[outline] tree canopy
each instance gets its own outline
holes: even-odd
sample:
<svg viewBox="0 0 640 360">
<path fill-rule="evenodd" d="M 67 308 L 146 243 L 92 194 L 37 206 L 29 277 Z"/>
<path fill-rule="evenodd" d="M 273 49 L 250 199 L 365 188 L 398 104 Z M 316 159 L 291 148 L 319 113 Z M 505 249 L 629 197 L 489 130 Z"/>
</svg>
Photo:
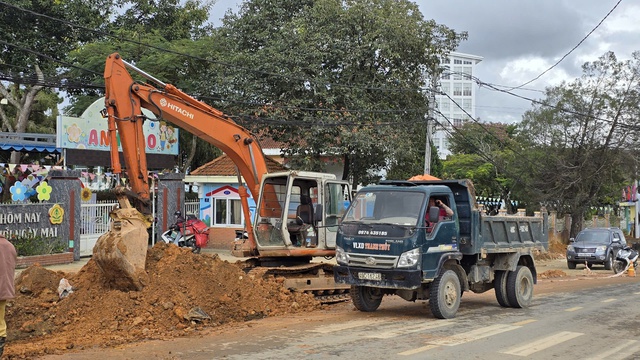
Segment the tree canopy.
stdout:
<svg viewBox="0 0 640 360">
<path fill-rule="evenodd" d="M 4 81 L 0 82 L 0 96 L 7 99 L 10 109 L 5 110 L 0 106 L 1 131 L 23 133 L 29 130 L 53 133 L 56 127 L 42 126 L 54 123 L 58 112 L 56 107 L 61 101 L 55 88 L 48 86 L 52 78 L 56 78 L 67 54 L 80 44 L 91 40 L 93 34 L 71 25 L 71 21 L 83 24 L 88 27 L 99 29 L 103 27 L 112 9 L 111 2 L 106 0 L 76 0 L 54 1 L 16 0 L 10 5 L 5 5 L 0 15 L 0 48 L 2 52 L 0 59 L 0 73 Z M 14 151 L 9 162 L 20 163 L 20 153 Z M 41 120 L 45 123 L 37 124 Z"/>
<path fill-rule="evenodd" d="M 294 167 L 319 171 L 324 170 L 326 155 L 341 158 L 344 165 L 343 178 L 352 180 L 354 184 L 374 182 L 398 148 L 407 141 L 408 134 L 424 136 L 427 99 L 423 91 L 425 73 L 431 65 L 439 63 L 439 56 L 454 50 L 466 34 L 459 34 L 446 27 L 424 19 L 415 3 L 404 0 L 356 0 L 286 1 L 252 0 L 244 3 L 238 14 L 227 14 L 219 31 L 223 36 L 229 62 L 235 66 L 227 69 L 226 83 L 231 85 L 221 94 L 237 104 L 256 103 L 252 110 L 242 105 L 232 106 L 239 114 L 252 115 L 256 121 L 265 121 L 268 126 L 263 126 L 270 136 L 287 144 L 286 154 Z"/>
<path fill-rule="evenodd" d="M 472 180 L 475 186 L 477 195 L 501 200 L 505 202 L 508 213 L 514 213 L 512 206 L 513 195 L 517 184 L 521 183 L 521 174 L 513 171 L 513 163 L 519 161 L 519 145 L 514 138 L 515 125 L 496 123 L 465 122 L 461 127 L 455 129 L 449 141 L 452 154 L 444 163 L 444 178 L 467 178 Z"/>
<path fill-rule="evenodd" d="M 582 227 L 583 220 L 591 207 L 606 204 L 614 205 L 619 196 L 620 190 L 626 182 L 635 179 L 638 173 L 636 152 L 640 139 L 637 123 L 640 97 L 640 53 L 635 52 L 630 60 L 620 62 L 612 52 L 607 52 L 596 61 L 585 63 L 582 76 L 574 81 L 547 89 L 545 98 L 533 104 L 533 108 L 525 113 L 523 120 L 518 126 L 519 140 L 526 147 L 529 160 L 520 164 L 520 172 L 527 174 L 525 185 L 532 200 L 564 213 L 572 213 L 572 227 L 571 232 L 574 236 Z"/>
</svg>

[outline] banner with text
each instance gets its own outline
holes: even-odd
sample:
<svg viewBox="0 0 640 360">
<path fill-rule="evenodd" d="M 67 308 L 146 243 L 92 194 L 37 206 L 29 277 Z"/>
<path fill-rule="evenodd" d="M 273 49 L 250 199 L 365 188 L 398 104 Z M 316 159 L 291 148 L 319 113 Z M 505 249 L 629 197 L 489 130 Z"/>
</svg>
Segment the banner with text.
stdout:
<svg viewBox="0 0 640 360">
<path fill-rule="evenodd" d="M 57 122 L 57 148 L 100 150 L 109 151 L 110 141 L 108 134 L 107 119 L 102 117 L 101 110 L 104 109 L 104 97 L 97 100 L 85 110 L 81 117 L 59 116 Z M 177 155 L 179 150 L 178 141 L 179 137 L 178 134 L 179 130 L 170 124 L 163 121 L 158 121 L 146 120 L 143 125 L 143 129 L 146 145 L 146 153 L 173 155 Z M 143 108 L 144 115 L 151 119 L 155 119 L 154 114 Z M 118 135 L 118 141 L 119 149 L 121 149 Z"/>
</svg>

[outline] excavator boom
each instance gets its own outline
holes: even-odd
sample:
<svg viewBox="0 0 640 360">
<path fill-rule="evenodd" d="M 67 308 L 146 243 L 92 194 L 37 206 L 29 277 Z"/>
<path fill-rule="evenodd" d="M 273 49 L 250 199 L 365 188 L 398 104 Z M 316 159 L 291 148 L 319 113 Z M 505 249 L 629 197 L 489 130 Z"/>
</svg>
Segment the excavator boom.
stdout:
<svg viewBox="0 0 640 360">
<path fill-rule="evenodd" d="M 261 178 L 268 171 L 261 147 L 252 134 L 219 111 L 189 96 L 172 85 L 163 83 L 123 60 L 119 54 L 113 53 L 107 59 L 104 73 L 105 85 L 105 102 L 113 172 L 119 175 L 122 171 L 119 155 L 117 136 L 119 136 L 129 182 L 130 190 L 118 189 L 121 214 L 112 214 L 115 226 L 98 240 L 94 249 L 94 259 L 113 284 L 125 289 L 141 289 L 144 285 L 144 264 L 148 239 L 146 229 L 150 222 L 148 218 L 132 227 L 131 223 L 123 220 L 130 218 L 143 219 L 150 214 L 150 192 L 143 126 L 144 121 L 148 121 L 142 112 L 142 107 L 217 147 L 233 160 L 254 198 L 258 198 Z M 251 218 L 248 202 L 249 193 L 241 185 L 239 191 L 245 220 Z M 257 248 L 250 221 L 247 222 L 249 254 L 257 255 Z M 156 83 L 159 87 L 134 81 L 129 69 Z M 134 207 L 144 216 L 139 216 L 130 211 Z M 140 231 L 140 226 L 145 226 L 145 231 Z M 135 202 L 132 207 L 129 200 Z"/>
</svg>

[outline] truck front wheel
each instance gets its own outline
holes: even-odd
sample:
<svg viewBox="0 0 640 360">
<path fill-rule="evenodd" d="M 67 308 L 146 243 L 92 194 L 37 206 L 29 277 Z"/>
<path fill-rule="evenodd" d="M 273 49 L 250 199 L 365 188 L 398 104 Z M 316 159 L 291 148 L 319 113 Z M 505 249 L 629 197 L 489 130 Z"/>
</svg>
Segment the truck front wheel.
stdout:
<svg viewBox="0 0 640 360">
<path fill-rule="evenodd" d="M 510 307 L 521 308 L 528 307 L 532 301 L 533 293 L 533 277 L 530 269 L 525 266 L 518 266 L 514 272 L 510 272 L 507 277 L 507 296 Z"/>
<path fill-rule="evenodd" d="M 447 270 L 436 278 L 431 285 L 429 292 L 429 302 L 432 313 L 436 318 L 445 319 L 450 319 L 455 317 L 460 304 L 461 285 L 457 275 L 453 270 Z"/>
<path fill-rule="evenodd" d="M 496 298 L 500 306 L 505 307 L 510 307 L 509 301 L 507 295 L 507 280 L 509 272 L 510 271 L 498 270 L 495 273 L 494 283 L 494 287 Z"/>
<path fill-rule="evenodd" d="M 350 293 L 354 306 L 359 310 L 365 312 L 372 312 L 378 309 L 381 303 L 383 295 L 380 290 L 372 287 L 360 286 L 351 286 Z"/>
</svg>

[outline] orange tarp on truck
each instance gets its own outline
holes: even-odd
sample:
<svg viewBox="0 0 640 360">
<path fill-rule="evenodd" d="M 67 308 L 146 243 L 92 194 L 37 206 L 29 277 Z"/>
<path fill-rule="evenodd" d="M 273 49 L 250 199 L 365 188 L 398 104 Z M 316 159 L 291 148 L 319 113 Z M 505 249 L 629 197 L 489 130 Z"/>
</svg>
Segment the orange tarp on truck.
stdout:
<svg viewBox="0 0 640 360">
<path fill-rule="evenodd" d="M 423 174 L 421 175 L 417 175 L 410 178 L 409 181 L 426 180 L 442 180 L 438 178 L 428 174 Z"/>
</svg>

